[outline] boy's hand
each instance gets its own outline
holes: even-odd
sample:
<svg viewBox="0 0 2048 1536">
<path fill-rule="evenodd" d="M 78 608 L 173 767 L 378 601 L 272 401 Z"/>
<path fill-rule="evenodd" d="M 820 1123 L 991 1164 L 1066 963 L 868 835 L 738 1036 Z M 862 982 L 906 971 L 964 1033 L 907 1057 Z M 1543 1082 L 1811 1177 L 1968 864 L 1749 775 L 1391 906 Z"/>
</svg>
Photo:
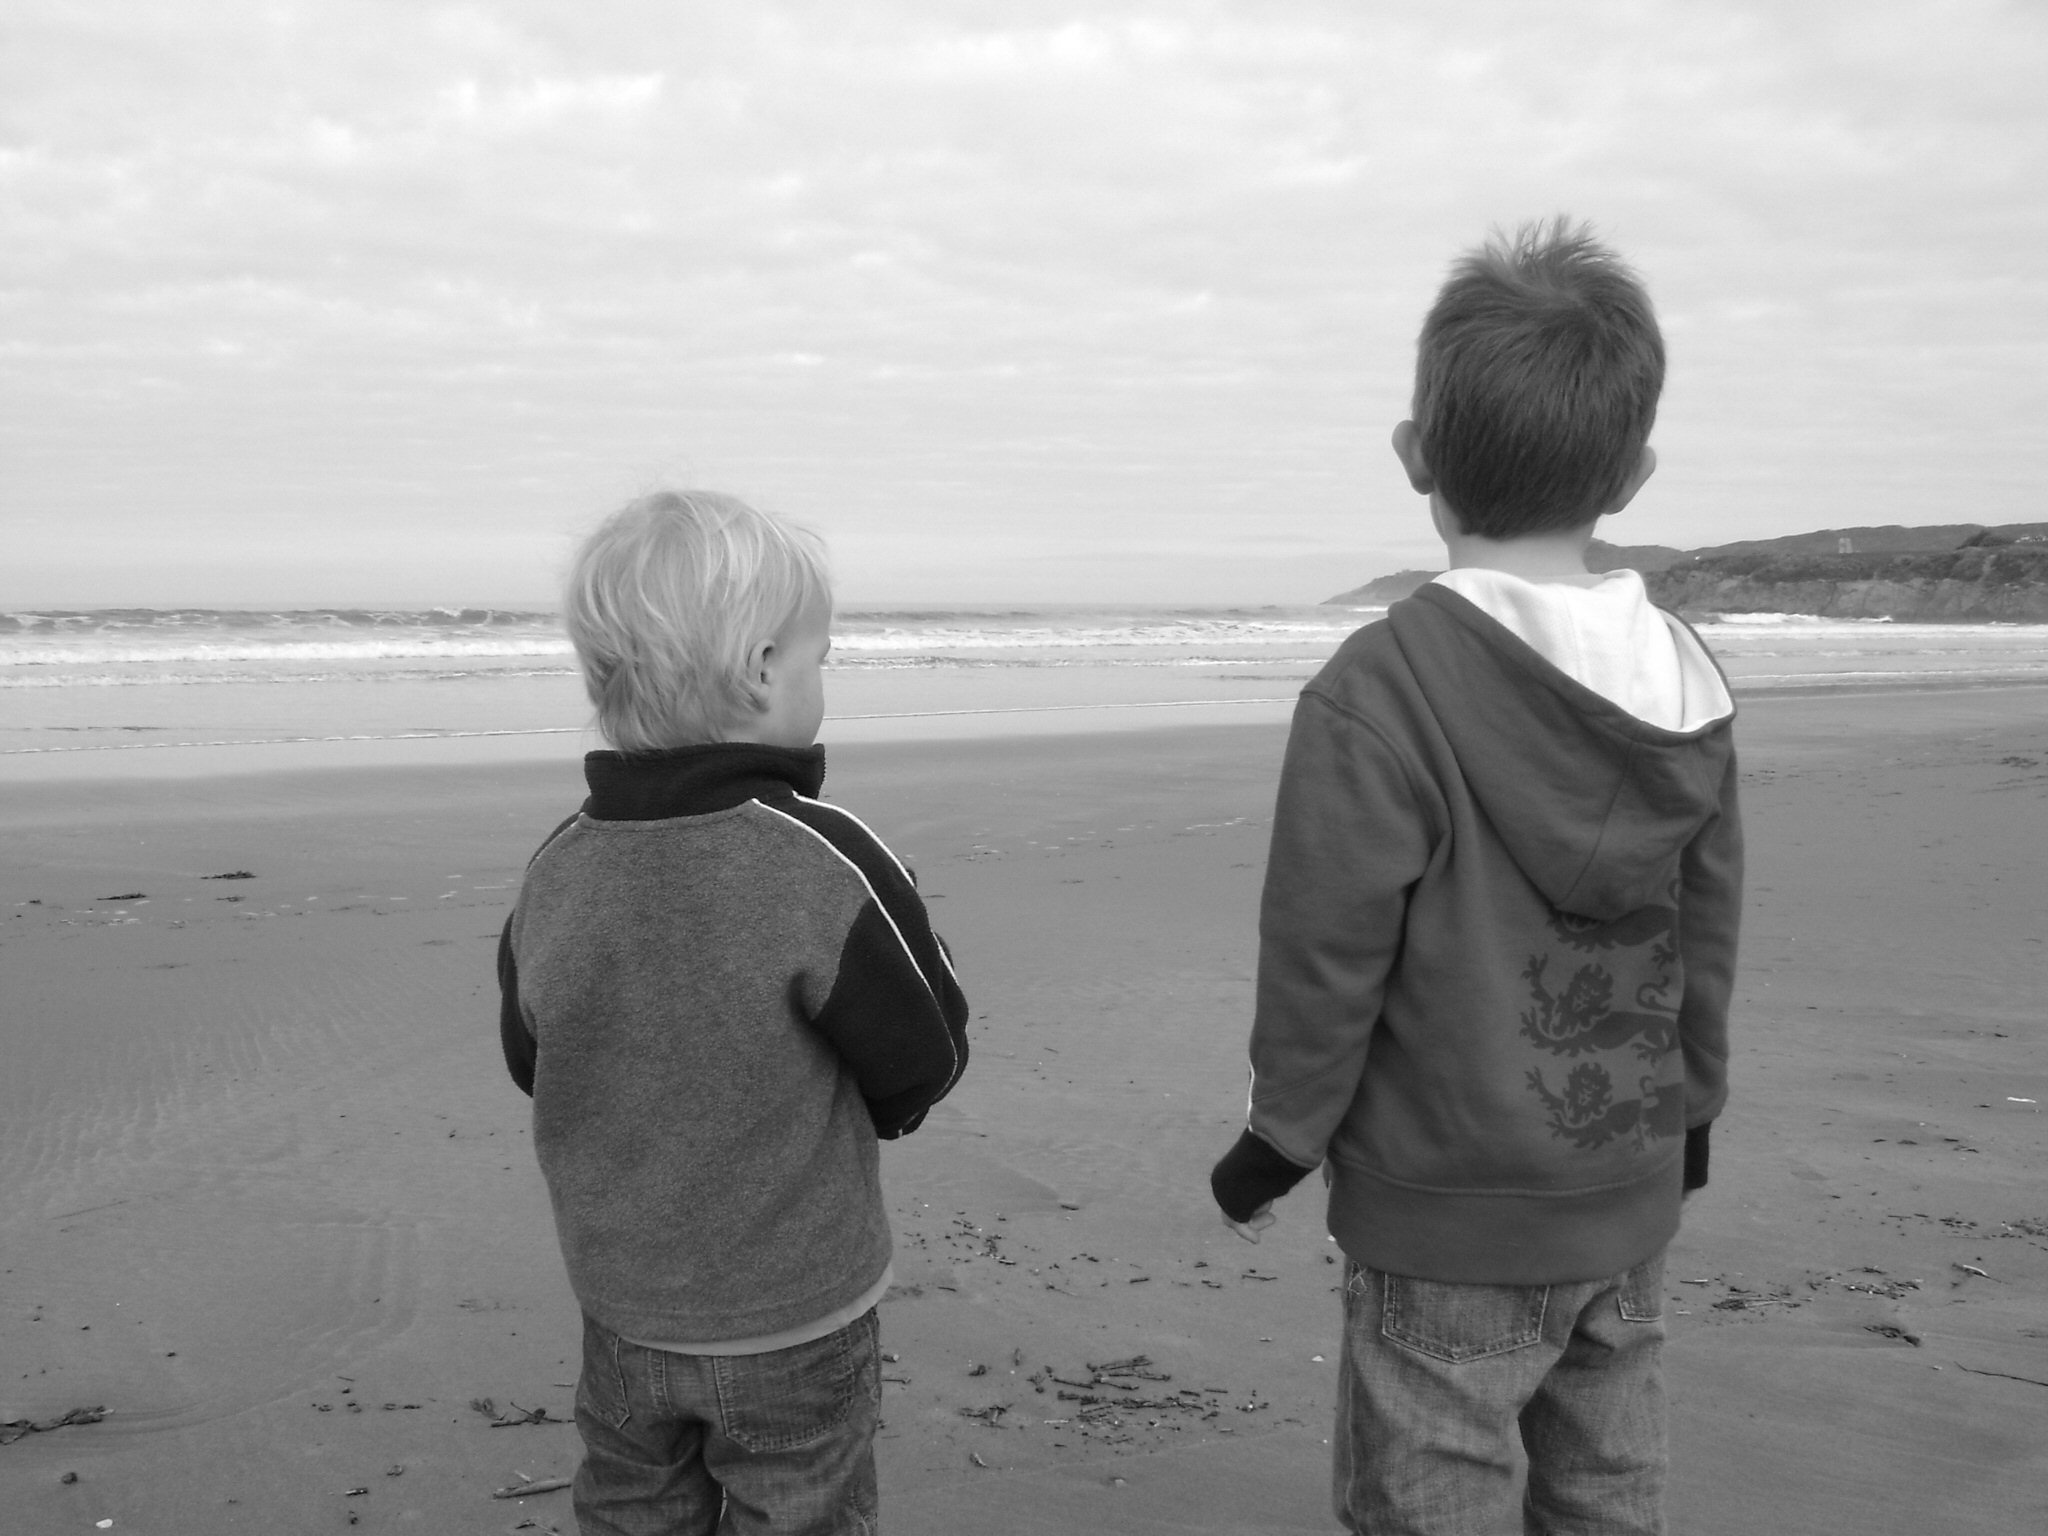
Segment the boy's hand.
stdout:
<svg viewBox="0 0 2048 1536">
<path fill-rule="evenodd" d="M 1276 1219 L 1270 1201 L 1257 1208 L 1244 1223 L 1236 1222 L 1227 1215 L 1222 1216 L 1224 1225 L 1242 1239 L 1256 1245 L 1260 1240 L 1259 1233 L 1274 1224 Z"/>
</svg>

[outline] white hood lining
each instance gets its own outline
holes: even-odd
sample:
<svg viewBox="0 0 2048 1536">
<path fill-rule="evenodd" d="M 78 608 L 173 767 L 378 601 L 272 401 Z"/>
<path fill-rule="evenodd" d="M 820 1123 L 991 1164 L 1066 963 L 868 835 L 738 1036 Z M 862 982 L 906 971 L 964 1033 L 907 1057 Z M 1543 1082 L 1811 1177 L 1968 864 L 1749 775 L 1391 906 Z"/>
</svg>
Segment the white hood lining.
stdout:
<svg viewBox="0 0 2048 1536">
<path fill-rule="evenodd" d="M 1641 576 L 1630 569 L 1536 583 L 1492 568 L 1465 567 L 1447 571 L 1434 579 L 1488 614 L 1564 673 L 1640 720 L 1670 730 L 1691 732 L 1732 714 L 1733 702 L 1715 666 L 1693 634 L 1674 617 L 1650 604 Z"/>
</svg>

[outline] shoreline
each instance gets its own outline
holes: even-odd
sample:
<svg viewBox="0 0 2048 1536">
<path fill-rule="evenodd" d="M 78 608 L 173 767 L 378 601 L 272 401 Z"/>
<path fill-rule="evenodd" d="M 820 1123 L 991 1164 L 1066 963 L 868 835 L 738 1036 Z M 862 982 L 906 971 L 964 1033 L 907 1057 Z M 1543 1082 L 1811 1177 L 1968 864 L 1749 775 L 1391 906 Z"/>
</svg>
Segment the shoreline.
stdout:
<svg viewBox="0 0 2048 1536">
<path fill-rule="evenodd" d="M 470 767 L 576 758 L 606 745 L 591 726 L 576 726 L 195 742 L 126 742 L 95 745 L 0 749 L 0 784 L 121 780 L 176 780 L 383 767 Z M 828 715 L 820 738 L 828 746 L 1103 734 L 1216 724 L 1265 724 L 1287 720 L 1298 694 L 1279 697 L 1142 700 L 1054 703 Z M 1781 698 L 1888 697 L 2048 689 L 2048 677 L 1940 674 L 1903 671 L 1851 678 L 1824 672 L 1728 676 L 1730 691 L 1739 706 Z"/>
<path fill-rule="evenodd" d="M 301 738 L 203 743 L 138 743 L 0 751 L 0 784 L 86 779 L 182 779 L 378 767 L 455 767 L 577 759 L 606 745 L 590 727 L 546 727 L 515 730 Z M 829 749 L 834 745 L 1102 734 L 1188 725 L 1261 724 L 1284 719 L 1295 703 L 1291 696 L 1274 698 L 1084 703 L 828 716 L 821 739 Z"/>
</svg>

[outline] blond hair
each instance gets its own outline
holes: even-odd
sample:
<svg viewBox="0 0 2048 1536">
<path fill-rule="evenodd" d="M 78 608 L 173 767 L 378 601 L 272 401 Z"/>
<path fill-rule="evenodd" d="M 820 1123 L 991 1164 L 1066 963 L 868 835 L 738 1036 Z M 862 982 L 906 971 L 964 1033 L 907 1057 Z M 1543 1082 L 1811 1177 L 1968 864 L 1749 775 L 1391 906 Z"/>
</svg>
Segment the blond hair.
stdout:
<svg viewBox="0 0 2048 1536">
<path fill-rule="evenodd" d="M 798 617 L 830 604 L 830 577 L 824 545 L 817 534 L 716 491 L 661 491 L 641 496 L 605 520 L 584 542 L 572 567 L 565 592 L 564 617 L 603 736 L 622 752 L 645 752 L 721 739 L 755 702 L 747 666 L 753 647 L 781 635 Z"/>
</svg>

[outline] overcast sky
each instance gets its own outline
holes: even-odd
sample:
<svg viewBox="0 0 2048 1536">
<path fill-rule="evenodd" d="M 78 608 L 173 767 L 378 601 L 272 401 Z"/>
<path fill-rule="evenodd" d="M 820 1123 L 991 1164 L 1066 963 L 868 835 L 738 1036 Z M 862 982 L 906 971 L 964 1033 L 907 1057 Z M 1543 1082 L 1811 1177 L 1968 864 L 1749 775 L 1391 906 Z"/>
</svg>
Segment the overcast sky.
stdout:
<svg viewBox="0 0 2048 1536">
<path fill-rule="evenodd" d="M 724 488 L 814 524 L 832 540 L 846 600 L 1307 601 L 1437 553 L 1385 439 L 1406 406 L 1415 328 L 1450 257 L 1497 225 L 1565 210 L 1589 219 L 1648 276 L 1672 353 L 1655 480 L 1606 536 L 1685 547 L 1846 524 L 2048 519 L 2048 6 L 1979 0 L 1157 2 L 510 0 L 451 6 L 423 0 L 7 0 L 0 46 L 0 605 L 548 602 L 569 541 L 627 495 L 662 482 Z"/>
</svg>

